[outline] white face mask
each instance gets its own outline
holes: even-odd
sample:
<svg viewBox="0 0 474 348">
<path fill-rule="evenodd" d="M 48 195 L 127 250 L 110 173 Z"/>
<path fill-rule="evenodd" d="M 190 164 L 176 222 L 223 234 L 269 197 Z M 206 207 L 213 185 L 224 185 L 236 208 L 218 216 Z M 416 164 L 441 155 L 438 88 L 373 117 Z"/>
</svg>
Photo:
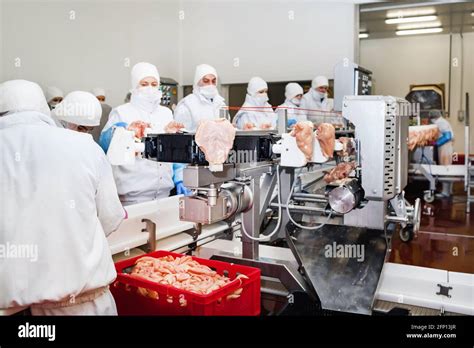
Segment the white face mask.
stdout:
<svg viewBox="0 0 474 348">
<path fill-rule="evenodd" d="M 292 97 L 291 101 L 294 105 L 299 106 L 300 106 L 301 102 L 301 99 L 299 98 L 295 98 L 297 97 L 293 98 Z"/>
<path fill-rule="evenodd" d="M 212 99 L 218 95 L 218 91 L 216 86 L 214 85 L 208 85 L 204 86 L 199 86 L 199 91 L 201 95 L 208 99 Z"/>
<path fill-rule="evenodd" d="M 314 98 L 315 99 L 318 101 L 321 101 L 319 100 L 323 99 L 327 98 L 327 93 L 322 93 L 314 89 L 311 90 L 311 91 Z"/>
<path fill-rule="evenodd" d="M 162 92 L 161 91 L 158 87 L 147 86 L 145 87 L 140 87 L 137 91 L 137 95 L 145 100 L 149 102 L 154 103 L 158 101 L 161 101 L 162 96 Z"/>
<path fill-rule="evenodd" d="M 268 95 L 267 93 L 261 93 L 260 95 L 260 93 L 256 95 L 257 100 L 258 100 L 263 104 L 267 102 L 269 100 Z"/>
</svg>

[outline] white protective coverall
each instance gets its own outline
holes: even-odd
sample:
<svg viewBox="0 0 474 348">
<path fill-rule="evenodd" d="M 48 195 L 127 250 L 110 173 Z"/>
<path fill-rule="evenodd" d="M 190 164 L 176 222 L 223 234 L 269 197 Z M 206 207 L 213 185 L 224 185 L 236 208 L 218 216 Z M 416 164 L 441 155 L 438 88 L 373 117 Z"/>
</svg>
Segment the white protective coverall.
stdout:
<svg viewBox="0 0 474 348">
<path fill-rule="evenodd" d="M 0 202 L 0 243 L 3 255 L 0 259 L 0 308 L 31 306 L 32 315 L 117 315 L 115 302 L 107 286 L 117 277 L 106 236 L 118 228 L 125 214 L 118 197 L 110 165 L 102 150 L 92 139 L 90 135 L 54 127 L 43 93 L 38 85 L 28 81 L 16 80 L 0 84 L 0 94 L 4 98 L 0 104 L 0 112 L 9 111 L 6 115 L 0 117 Z"/>
<path fill-rule="evenodd" d="M 286 111 L 288 120 L 292 120 L 293 119 L 297 122 L 302 121 L 306 121 L 307 119 L 306 115 L 303 111 L 297 110 L 301 104 L 301 100 L 295 97 L 300 94 L 303 95 L 303 88 L 297 83 L 288 83 L 285 88 L 285 102 L 277 108 L 278 119 L 280 119 L 280 116 L 285 114 Z"/>
<path fill-rule="evenodd" d="M 155 200 L 161 198 L 168 197 L 171 189 L 175 186 L 173 180 L 173 166 L 169 163 L 163 163 L 140 158 L 136 158 L 135 164 L 129 165 L 113 166 L 113 171 L 116 184 L 120 199 L 124 205 L 128 205 Z M 135 121 L 142 121 L 151 124 L 152 128 L 159 132 L 163 132 L 166 125 L 174 119 L 171 110 L 160 105 L 161 97 L 161 91 L 157 91 L 157 96 L 150 98 L 140 93 L 139 83 L 142 79 L 148 77 L 155 77 L 159 83 L 160 78 L 158 71 L 154 65 L 142 62 L 137 64 L 133 67 L 131 72 L 132 88 L 131 102 L 119 106 L 113 109 L 105 126 L 102 133 L 115 124 L 119 122 L 124 122 L 129 125 Z"/>
<path fill-rule="evenodd" d="M 333 99 L 327 97 L 327 93 L 320 93 L 316 88 L 329 85 L 328 79 L 324 76 L 318 76 L 312 80 L 312 84 L 311 88 L 308 92 L 304 94 L 300 106 L 301 109 L 323 111 L 332 111 L 334 107 Z M 322 122 L 321 117 L 317 115 L 317 112 L 305 111 L 308 120 L 315 122 Z"/>
<path fill-rule="evenodd" d="M 193 93 L 189 94 L 178 103 L 174 111 L 174 119 L 178 122 L 182 122 L 185 126 L 186 130 L 193 132 L 196 131 L 198 125 L 201 120 L 208 119 L 215 119 L 223 117 L 227 114 L 225 108 L 226 106 L 224 98 L 220 96 L 216 88 L 211 88 L 215 92 L 209 94 L 206 89 L 210 87 L 208 86 L 200 87 L 199 83 L 203 77 L 210 74 L 215 76 L 218 78 L 217 72 L 212 66 L 205 64 L 201 64 L 196 67 L 193 86 Z"/>
<path fill-rule="evenodd" d="M 251 123 L 255 125 L 256 129 L 261 129 L 263 125 L 270 124 L 270 129 L 275 129 L 277 121 L 277 114 L 272 110 L 272 106 L 268 102 L 268 94 L 259 95 L 258 91 L 269 88 L 267 84 L 261 77 L 252 77 L 248 84 L 246 98 L 242 108 L 251 108 L 249 109 L 240 109 L 235 116 L 233 122 L 239 129 L 243 129 L 246 124 Z"/>
</svg>

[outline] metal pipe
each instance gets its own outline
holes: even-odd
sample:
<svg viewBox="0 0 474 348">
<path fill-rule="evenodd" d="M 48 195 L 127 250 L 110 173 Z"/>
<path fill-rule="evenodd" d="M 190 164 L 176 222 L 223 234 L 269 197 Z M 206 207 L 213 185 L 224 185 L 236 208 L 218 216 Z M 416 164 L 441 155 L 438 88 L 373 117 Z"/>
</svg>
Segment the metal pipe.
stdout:
<svg viewBox="0 0 474 348">
<path fill-rule="evenodd" d="M 385 221 L 388 222 L 406 223 L 409 223 L 409 219 L 407 217 L 403 217 L 393 216 L 386 215 L 385 217 Z"/>
<path fill-rule="evenodd" d="M 292 210 L 302 212 L 306 211 L 307 212 L 315 212 L 322 213 L 326 212 L 326 209 L 324 208 L 312 207 L 305 207 L 291 204 L 288 206 L 290 210 Z M 273 203 L 269 206 L 276 208 L 280 207 L 280 204 L 276 203 Z M 286 209 L 286 204 L 281 204 L 282 209 Z"/>
<path fill-rule="evenodd" d="M 327 201 L 327 199 L 325 195 L 323 194 L 317 194 L 299 193 L 295 193 L 294 192 L 293 197 L 303 198 L 318 199 L 323 199 Z"/>
<path fill-rule="evenodd" d="M 320 203 L 326 203 L 329 201 L 326 199 L 315 199 L 309 198 L 297 197 L 293 197 L 293 200 L 300 202 Z"/>
</svg>

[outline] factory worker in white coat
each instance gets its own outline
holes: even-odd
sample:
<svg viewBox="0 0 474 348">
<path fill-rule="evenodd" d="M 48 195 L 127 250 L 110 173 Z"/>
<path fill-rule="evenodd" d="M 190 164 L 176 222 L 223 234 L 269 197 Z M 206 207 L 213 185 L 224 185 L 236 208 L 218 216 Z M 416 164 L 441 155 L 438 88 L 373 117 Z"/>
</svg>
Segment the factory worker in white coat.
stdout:
<svg viewBox="0 0 474 348">
<path fill-rule="evenodd" d="M 117 315 L 116 305 L 108 287 L 117 277 L 106 236 L 118 228 L 125 215 L 117 194 L 110 165 L 101 148 L 86 134 L 56 127 L 49 115 L 49 109 L 43 93 L 37 83 L 21 80 L 13 80 L 0 84 L 0 164 L 1 170 L 0 183 L 0 244 L 4 247 L 0 270 L 0 308 L 30 307 L 32 315 Z"/>
<path fill-rule="evenodd" d="M 189 94 L 178 103 L 174 111 L 174 117 L 176 121 L 184 124 L 187 131 L 196 131 L 199 121 L 206 119 L 216 119 L 222 117 L 227 117 L 227 112 L 222 108 L 226 108 L 224 98 L 220 96 L 217 88 L 218 78 L 217 72 L 212 66 L 205 64 L 201 64 L 196 67 L 193 88 L 193 93 Z"/>
<path fill-rule="evenodd" d="M 242 107 L 235 116 L 233 121 L 237 128 L 242 130 L 261 129 L 276 129 L 277 115 L 273 110 L 272 107 L 268 102 L 268 85 L 261 77 L 252 77 L 248 84 L 246 98 Z"/>
<path fill-rule="evenodd" d="M 102 113 L 102 109 L 100 103 L 95 96 L 88 92 L 82 91 L 73 91 L 66 96 L 50 113 L 62 124 L 64 128 L 84 133 L 92 133 L 95 128 L 99 126 Z"/>
<path fill-rule="evenodd" d="M 142 62 L 136 64 L 131 71 L 131 98 L 130 102 L 113 109 L 101 135 L 99 143 L 106 152 L 110 141 L 113 127 L 120 126 L 126 127 L 137 121 L 148 123 L 156 132 L 165 132 L 165 127 L 174 120 L 171 110 L 160 105 L 162 93 L 159 88 L 160 78 L 157 68 L 149 63 Z M 177 172 L 173 170 L 173 164 L 163 163 L 137 157 L 135 163 L 130 165 L 113 166 L 114 175 L 120 199 L 124 205 L 135 204 L 167 197 L 174 186 L 182 185 L 182 178 L 178 178 Z M 182 167 L 180 174 L 182 176 Z"/>
<path fill-rule="evenodd" d="M 323 76 L 318 76 L 312 80 L 311 89 L 304 95 L 301 101 L 300 109 L 323 111 L 332 111 L 334 107 L 333 104 L 333 99 L 329 98 L 327 92 L 328 92 L 329 84 L 327 77 Z M 317 120 L 318 114 L 317 112 L 305 111 L 307 116 L 308 120 L 315 121 Z"/>
<path fill-rule="evenodd" d="M 285 102 L 277 108 L 278 119 L 286 113 L 287 117 L 287 125 L 291 126 L 300 121 L 305 121 L 307 120 L 305 112 L 299 110 L 299 106 L 300 106 L 303 95 L 303 88 L 297 83 L 288 83 L 285 88 Z"/>
</svg>

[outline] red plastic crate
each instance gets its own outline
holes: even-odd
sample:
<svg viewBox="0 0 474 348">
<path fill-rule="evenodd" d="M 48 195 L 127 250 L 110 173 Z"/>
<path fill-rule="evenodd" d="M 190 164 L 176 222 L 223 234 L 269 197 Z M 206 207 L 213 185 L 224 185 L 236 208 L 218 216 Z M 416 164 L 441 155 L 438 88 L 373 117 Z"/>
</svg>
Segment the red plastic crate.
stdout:
<svg viewBox="0 0 474 348">
<path fill-rule="evenodd" d="M 260 314 L 260 269 L 223 262 L 192 257 L 196 261 L 211 268 L 221 275 L 225 273 L 232 280 L 239 274 L 246 275 L 249 279 L 236 280 L 207 295 L 202 295 L 179 289 L 166 285 L 156 283 L 151 281 L 130 276 L 124 270 L 135 265 L 136 260 L 142 257 L 147 256 L 158 258 L 169 255 L 180 257 L 185 255 L 164 251 L 157 251 L 115 263 L 118 277 L 110 288 L 116 302 L 119 315 L 176 315 L 215 316 L 255 316 Z M 159 298 L 153 298 L 140 294 L 138 288 L 157 291 Z M 228 295 L 239 288 L 243 288 L 241 295 L 238 299 L 227 299 Z M 180 305 L 185 302 L 185 306 Z"/>
</svg>

